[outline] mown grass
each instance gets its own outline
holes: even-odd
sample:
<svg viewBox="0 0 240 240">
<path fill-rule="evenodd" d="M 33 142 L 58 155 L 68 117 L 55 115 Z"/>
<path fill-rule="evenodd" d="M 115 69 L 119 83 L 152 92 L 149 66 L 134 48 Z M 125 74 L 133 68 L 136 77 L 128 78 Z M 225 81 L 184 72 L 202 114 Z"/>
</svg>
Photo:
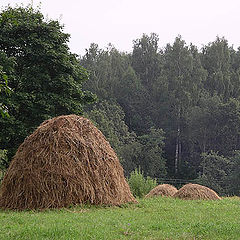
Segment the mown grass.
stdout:
<svg viewBox="0 0 240 240">
<path fill-rule="evenodd" d="M 0 211 L 0 239 L 19 239 L 23 240 L 36 239 L 62 239 L 66 240 L 75 239 L 140 239 L 207 239 L 211 240 L 220 239 L 236 240 L 240 239 L 240 198 L 228 198 L 218 201 L 186 201 L 177 199 L 161 198 L 145 199 L 139 200 L 139 204 L 131 204 L 120 207 L 94 207 L 84 206 L 58 210 L 14 212 L 15 211 Z"/>
</svg>

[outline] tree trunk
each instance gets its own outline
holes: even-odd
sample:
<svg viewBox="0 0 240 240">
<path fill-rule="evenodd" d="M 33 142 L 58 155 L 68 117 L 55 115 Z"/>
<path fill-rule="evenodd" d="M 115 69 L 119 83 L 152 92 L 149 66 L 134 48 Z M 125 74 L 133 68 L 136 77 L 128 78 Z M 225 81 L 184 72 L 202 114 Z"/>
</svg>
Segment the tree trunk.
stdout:
<svg viewBox="0 0 240 240">
<path fill-rule="evenodd" d="M 180 169 L 182 157 L 182 149 L 181 136 L 180 138 L 181 133 L 180 131 L 179 136 L 179 145 L 178 150 L 179 148 L 178 161 L 178 172 Z"/>
<path fill-rule="evenodd" d="M 180 132 L 180 107 L 178 110 L 177 128 L 176 144 L 175 159 L 175 174 L 179 173 L 178 172 L 178 170 L 179 160 L 181 151 Z"/>
<path fill-rule="evenodd" d="M 179 173 L 178 172 L 179 159 L 180 153 L 180 147 L 181 149 L 180 142 L 180 127 L 178 124 L 177 135 L 176 140 L 176 144 L 175 159 L 175 174 Z"/>
</svg>

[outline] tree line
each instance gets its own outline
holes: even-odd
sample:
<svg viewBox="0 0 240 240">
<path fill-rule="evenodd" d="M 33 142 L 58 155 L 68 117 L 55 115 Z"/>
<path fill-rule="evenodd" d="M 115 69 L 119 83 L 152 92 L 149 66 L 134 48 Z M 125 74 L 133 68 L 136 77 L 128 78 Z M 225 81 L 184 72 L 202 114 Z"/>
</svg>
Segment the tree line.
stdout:
<svg viewBox="0 0 240 240">
<path fill-rule="evenodd" d="M 239 194 L 240 151 L 240 49 L 236 50 L 230 46 L 225 38 L 218 37 L 212 42 L 199 49 L 192 44 L 187 45 L 181 36 L 177 36 L 173 44 L 168 44 L 160 49 L 158 35 L 154 33 L 149 35 L 143 34 L 141 38 L 134 40 L 131 53 L 119 52 L 114 46 L 110 45 L 105 49 L 100 49 L 97 44 L 93 44 L 80 59 L 80 64 L 87 69 L 91 78 L 83 84 L 84 88 L 98 95 L 98 103 L 88 108 L 87 113 L 97 124 L 107 137 L 120 157 L 127 175 L 139 165 L 146 175 L 158 178 L 172 178 L 191 179 L 208 186 L 223 194 Z"/>
<path fill-rule="evenodd" d="M 64 114 L 81 114 L 91 119 L 104 134 L 118 155 L 127 176 L 135 169 L 140 167 L 146 175 L 157 179 L 176 178 L 194 180 L 212 188 L 222 194 L 240 194 L 239 183 L 240 175 L 240 151 L 239 147 L 240 135 L 240 49 L 236 50 L 231 47 L 226 39 L 217 37 L 216 40 L 199 49 L 192 44 L 188 45 L 179 35 L 174 42 L 160 49 L 158 35 L 154 33 L 149 35 L 143 34 L 141 38 L 134 40 L 131 53 L 121 52 L 111 45 L 104 49 L 93 43 L 82 57 L 72 54 L 68 48 L 69 34 L 63 33 L 63 27 L 58 21 L 46 20 L 39 9 L 34 9 L 30 6 L 13 8 L 8 6 L 0 13 L 0 74 L 1 78 L 0 109 L 2 116 L 0 120 L 0 149 L 6 149 L 0 156 L 0 166 L 6 169 L 19 144 L 45 119 Z"/>
</svg>

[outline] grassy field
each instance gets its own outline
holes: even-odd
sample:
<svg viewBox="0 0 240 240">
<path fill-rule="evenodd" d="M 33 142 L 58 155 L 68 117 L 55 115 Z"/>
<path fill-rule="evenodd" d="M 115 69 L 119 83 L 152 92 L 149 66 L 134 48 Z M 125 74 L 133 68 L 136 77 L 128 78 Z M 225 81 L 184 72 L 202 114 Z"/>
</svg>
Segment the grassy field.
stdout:
<svg viewBox="0 0 240 240">
<path fill-rule="evenodd" d="M 152 199 L 143 199 L 139 200 L 139 204 L 132 204 L 119 207 L 90 207 L 86 206 L 57 210 L 51 210 L 39 212 L 35 211 L 16 212 L 12 211 L 0 211 L 0 240 L 17 239 L 25 240 L 34 239 L 62 239 L 66 240 L 77 239 L 150 239 L 196 239 L 207 239 L 212 240 L 217 239 L 240 240 L 240 198 L 228 198 L 218 201 L 186 201 L 177 199 L 160 197 Z"/>
</svg>

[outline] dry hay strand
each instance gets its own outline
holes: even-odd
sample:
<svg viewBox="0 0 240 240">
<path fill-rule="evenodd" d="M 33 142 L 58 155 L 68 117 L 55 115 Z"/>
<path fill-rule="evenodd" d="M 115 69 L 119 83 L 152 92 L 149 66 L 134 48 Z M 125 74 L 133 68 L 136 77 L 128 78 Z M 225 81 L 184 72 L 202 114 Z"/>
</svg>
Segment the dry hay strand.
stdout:
<svg viewBox="0 0 240 240">
<path fill-rule="evenodd" d="M 161 184 L 157 186 L 150 191 L 145 197 L 147 198 L 159 196 L 163 196 L 170 197 L 174 195 L 178 190 L 173 186 L 169 184 Z"/>
<path fill-rule="evenodd" d="M 198 184 L 192 184 L 190 183 L 185 185 L 176 192 L 173 196 L 174 197 L 186 200 L 217 200 L 221 199 L 216 192 L 209 188 Z"/>
<path fill-rule="evenodd" d="M 87 203 L 97 205 L 118 205 L 129 202 L 137 202 L 130 191 L 129 186 L 124 176 L 123 169 L 114 151 L 103 135 L 88 119 L 75 115 L 69 115 L 67 116 L 61 116 L 45 121 L 28 137 L 24 141 L 19 147 L 15 155 L 3 180 L 0 191 L 0 208 L 21 210 L 26 209 L 39 209 L 67 207 L 70 205 L 82 204 Z"/>
</svg>

